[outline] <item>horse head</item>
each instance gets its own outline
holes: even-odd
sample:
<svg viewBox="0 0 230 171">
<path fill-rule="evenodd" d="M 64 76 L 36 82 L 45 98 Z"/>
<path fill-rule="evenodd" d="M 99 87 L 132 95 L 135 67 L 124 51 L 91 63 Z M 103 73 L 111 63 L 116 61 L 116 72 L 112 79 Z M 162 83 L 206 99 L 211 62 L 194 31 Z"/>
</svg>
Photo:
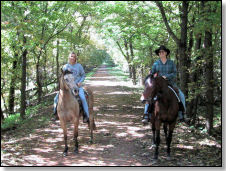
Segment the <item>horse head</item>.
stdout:
<svg viewBox="0 0 230 171">
<path fill-rule="evenodd" d="M 156 82 L 157 81 L 155 81 L 158 76 L 158 74 L 149 74 L 145 79 L 143 83 L 144 85 L 144 93 L 143 91 L 140 101 L 141 99 L 142 103 L 146 103 L 145 102 L 150 100 L 155 96 L 157 92 L 159 87 L 158 86 Z"/>
<path fill-rule="evenodd" d="M 143 91 L 140 101 L 141 99 L 142 103 L 145 103 L 147 101 L 149 101 L 154 98 L 157 94 L 157 93 L 162 92 L 163 92 L 166 87 L 167 89 L 168 81 L 161 76 L 160 77 L 158 72 L 154 74 L 149 74 L 145 79 L 143 85 L 144 83 L 144 93 Z"/>
<path fill-rule="evenodd" d="M 62 74 L 61 75 L 61 83 L 60 87 L 62 90 L 62 88 L 66 90 L 70 90 L 73 94 L 74 95 L 78 95 L 79 91 L 79 89 L 75 82 L 74 75 L 73 77 L 73 72 L 69 71 L 70 70 L 65 70 L 61 69 Z"/>
</svg>

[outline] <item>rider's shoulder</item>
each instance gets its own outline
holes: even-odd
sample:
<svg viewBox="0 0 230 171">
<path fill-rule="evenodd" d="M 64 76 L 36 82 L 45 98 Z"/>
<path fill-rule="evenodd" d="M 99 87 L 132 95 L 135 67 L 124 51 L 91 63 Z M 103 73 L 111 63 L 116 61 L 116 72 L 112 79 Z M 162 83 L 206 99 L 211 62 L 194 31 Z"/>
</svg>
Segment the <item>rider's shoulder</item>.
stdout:
<svg viewBox="0 0 230 171">
<path fill-rule="evenodd" d="M 174 64 L 174 60 L 168 59 L 168 62 Z"/>
<path fill-rule="evenodd" d="M 69 68 L 69 64 L 67 63 L 68 64 L 64 64 L 62 67 L 62 68 L 64 71 Z"/>
<path fill-rule="evenodd" d="M 80 63 L 76 63 L 75 65 L 80 68 L 84 68 L 83 67 Z"/>
<path fill-rule="evenodd" d="M 154 65 L 156 65 L 160 64 L 160 59 L 156 60 L 153 64 Z"/>
</svg>

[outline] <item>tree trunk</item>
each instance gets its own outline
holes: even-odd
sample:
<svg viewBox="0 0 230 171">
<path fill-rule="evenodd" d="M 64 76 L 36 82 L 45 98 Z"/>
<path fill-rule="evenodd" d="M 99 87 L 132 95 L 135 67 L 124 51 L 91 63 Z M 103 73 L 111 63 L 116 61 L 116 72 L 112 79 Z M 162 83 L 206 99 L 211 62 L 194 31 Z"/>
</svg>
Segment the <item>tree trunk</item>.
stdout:
<svg viewBox="0 0 230 171">
<path fill-rule="evenodd" d="M 213 61 L 212 42 L 212 33 L 208 31 L 205 31 L 205 38 L 204 42 L 205 48 L 205 67 L 204 65 L 205 71 L 205 77 L 206 93 L 205 93 L 207 101 L 206 102 L 206 123 L 206 129 L 207 129 L 209 134 L 213 133 L 212 132 L 213 126 L 213 121 L 214 111 L 213 107 L 214 103 L 214 95 L 213 97 L 214 91 L 213 93 L 214 87 L 213 70 L 214 70 L 213 65 Z"/>
<path fill-rule="evenodd" d="M 15 60 L 14 62 L 13 60 L 13 65 L 12 70 L 13 70 L 12 74 L 13 72 L 11 79 L 10 85 L 9 98 L 9 108 L 8 106 L 9 112 L 8 110 L 9 114 L 10 114 L 14 113 L 14 109 L 15 93 L 15 70 L 17 65 L 17 61 Z M 17 53 L 15 56 L 17 60 L 17 55 Z"/>
<path fill-rule="evenodd" d="M 26 88 L 26 63 L 27 49 L 24 49 L 22 55 L 22 68 L 21 83 L 21 97 L 20 112 L 20 117 L 24 119 L 25 118 L 26 102 L 26 90 L 25 92 Z M 26 43 L 26 37 L 24 36 L 22 37 L 24 38 L 23 42 L 24 46 Z"/>
<path fill-rule="evenodd" d="M 187 84 L 189 80 L 189 76 L 187 68 L 188 63 L 187 46 L 187 32 L 188 14 L 188 10 L 189 2 L 187 1 L 183 1 L 182 3 L 182 7 L 180 6 L 179 8 L 181 15 L 180 14 L 181 22 L 180 26 L 181 30 L 180 39 L 176 36 L 169 25 L 169 23 L 166 17 L 163 5 L 162 6 L 162 2 L 158 1 L 155 2 L 159 8 L 162 15 L 162 17 L 168 32 L 173 39 L 176 43 L 178 47 L 179 61 L 179 66 L 178 68 L 180 80 L 180 87 L 182 91 L 185 95 L 186 98 L 188 94 L 188 86 Z"/>
<path fill-rule="evenodd" d="M 206 91 L 205 93 L 206 97 L 206 128 L 209 134 L 212 134 L 213 126 L 214 108 L 214 82 L 213 73 L 214 69 L 213 60 L 213 56 L 212 37 L 212 33 L 209 27 L 206 27 L 204 39 L 204 56 L 205 60 L 204 67 L 205 85 Z M 202 1 L 203 12 L 208 16 L 211 12 L 211 7 L 205 4 L 208 2 Z M 207 26 L 209 22 L 210 24 L 209 18 L 205 18 L 205 22 Z"/>
<path fill-rule="evenodd" d="M 133 66 L 132 69 L 132 81 L 135 86 L 137 84 L 136 75 L 136 67 Z"/>
<path fill-rule="evenodd" d="M 133 84 L 136 85 L 137 84 L 136 73 L 136 67 L 134 59 L 134 54 L 133 50 L 132 39 L 130 38 L 129 44 L 131 57 L 131 61 L 133 61 L 132 68 L 132 76 Z"/>
<path fill-rule="evenodd" d="M 1 107 L 1 123 L 4 119 L 4 117 L 3 112 Z"/>
<path fill-rule="evenodd" d="M 59 57 L 59 40 L 57 40 L 57 48 L 56 61 L 56 67 L 57 65 L 56 73 L 56 77 L 58 82 L 59 82 L 59 59 L 58 61 Z M 59 90 L 60 89 L 59 84 L 60 83 L 58 83 L 57 90 Z"/>
<path fill-rule="evenodd" d="M 42 90 L 41 78 L 40 65 L 39 59 L 38 58 L 38 63 L 36 65 L 36 80 L 37 86 L 38 100 L 39 104 L 41 102 Z"/>
<path fill-rule="evenodd" d="M 132 79 L 132 68 L 131 64 L 128 64 L 129 70 L 129 78 Z"/>
<path fill-rule="evenodd" d="M 187 113 L 191 119 L 192 117 L 194 121 L 195 124 L 195 119 L 196 119 L 194 115 L 196 115 L 197 108 L 197 103 L 198 95 L 195 95 L 195 93 L 197 90 L 199 86 L 198 83 L 198 78 L 200 78 L 201 77 L 197 74 L 201 74 L 202 72 L 198 64 L 198 67 L 197 65 L 198 59 L 199 61 L 201 57 L 199 54 L 194 61 L 193 68 L 195 68 L 193 72 L 190 75 L 190 83 L 195 83 L 193 84 L 195 85 L 190 88 L 192 99 L 188 104 L 187 107 Z M 201 44 L 201 34 L 197 34 L 199 35 L 196 35 L 195 50 L 195 52 L 199 52 L 197 51 L 200 50 Z"/>
<path fill-rule="evenodd" d="M 180 73 L 180 85 L 182 92 L 184 92 L 186 98 L 188 95 L 188 84 L 189 78 L 188 67 L 189 65 L 187 51 L 187 32 L 188 14 L 188 3 L 190 2 L 184 1 L 183 0 L 181 11 L 180 9 L 181 15 L 181 26 L 180 24 L 181 30 L 181 35 L 179 47 L 179 53 L 180 61 L 179 59 Z"/>
<path fill-rule="evenodd" d="M 124 43 L 126 52 L 126 55 L 125 56 L 128 63 L 129 69 L 129 76 L 132 80 L 133 75 L 132 74 L 132 69 L 133 65 L 132 67 L 131 62 L 130 56 L 128 51 L 129 47 L 128 49 L 128 43 L 126 39 L 124 39 Z"/>
</svg>

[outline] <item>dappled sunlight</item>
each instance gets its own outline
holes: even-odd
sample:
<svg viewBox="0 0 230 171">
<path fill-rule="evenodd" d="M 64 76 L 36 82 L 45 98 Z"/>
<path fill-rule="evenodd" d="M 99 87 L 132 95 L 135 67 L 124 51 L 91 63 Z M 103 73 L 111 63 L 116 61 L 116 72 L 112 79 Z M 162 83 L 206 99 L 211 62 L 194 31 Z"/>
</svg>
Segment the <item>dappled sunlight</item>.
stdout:
<svg viewBox="0 0 230 171">
<path fill-rule="evenodd" d="M 49 125 L 34 130 L 31 133 L 23 132 L 18 136 L 11 136 L 8 141 L 1 145 L 4 155 L 2 158 L 6 165 L 37 166 L 151 166 L 154 153 L 154 149 L 152 149 L 152 137 L 151 124 L 143 125 L 141 121 L 144 109 L 144 105 L 139 100 L 140 96 L 136 92 L 138 86 L 133 86 L 130 81 L 119 81 L 113 76 L 108 75 L 107 70 L 103 68 L 90 80 L 85 81 L 87 86 L 91 87 L 94 93 L 94 107 L 93 107 L 95 119 L 96 129 L 93 134 L 93 144 L 90 143 L 90 131 L 87 124 L 83 123 L 83 117 L 80 118 L 78 130 L 79 152 L 76 156 L 74 152 L 74 126 L 71 122 L 67 124 L 68 148 L 69 146 L 68 156 L 64 157 L 62 156 L 64 148 L 64 138 L 63 131 L 60 125 L 60 121 L 50 121 Z M 174 156 L 173 162 L 167 161 L 166 145 L 163 128 L 160 132 L 161 140 L 159 163 L 155 166 L 180 165 L 181 161 L 191 164 L 189 159 L 194 160 L 202 157 L 199 152 L 205 149 L 211 154 L 214 148 L 217 155 L 220 148 L 221 150 L 221 145 L 212 140 L 201 137 L 192 137 L 192 131 L 185 124 L 177 124 L 173 133 L 172 146 L 172 156 Z M 189 153 L 190 157 L 186 159 Z"/>
<path fill-rule="evenodd" d="M 194 146 L 189 146 L 181 144 L 177 144 L 179 145 L 176 145 L 176 147 L 181 149 L 181 148 L 190 150 L 194 149 Z"/>
<path fill-rule="evenodd" d="M 202 139 L 204 140 L 197 142 L 201 145 L 205 145 L 212 146 L 217 146 L 215 147 L 221 148 L 221 144 L 217 143 L 216 141 L 205 138 L 206 139 Z"/>
<path fill-rule="evenodd" d="M 104 93 L 109 95 L 113 94 L 117 94 L 119 95 L 122 94 L 132 94 L 132 92 L 118 91 L 114 91 L 116 92 Z"/>
</svg>

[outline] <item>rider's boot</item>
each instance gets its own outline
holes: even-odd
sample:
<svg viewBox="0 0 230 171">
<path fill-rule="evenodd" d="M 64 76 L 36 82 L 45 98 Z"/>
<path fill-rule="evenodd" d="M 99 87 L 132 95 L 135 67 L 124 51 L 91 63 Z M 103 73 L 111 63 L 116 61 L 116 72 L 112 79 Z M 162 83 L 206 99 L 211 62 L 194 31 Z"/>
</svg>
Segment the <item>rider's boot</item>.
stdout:
<svg viewBox="0 0 230 171">
<path fill-rule="evenodd" d="M 83 123 L 88 123 L 89 122 L 89 118 L 85 113 L 84 111 L 83 118 Z"/>
<path fill-rule="evenodd" d="M 59 120 L 59 118 L 57 112 L 57 105 L 55 105 L 54 108 L 53 117 L 50 119 L 53 121 Z"/>
<path fill-rule="evenodd" d="M 142 121 L 143 124 L 147 124 L 149 121 L 149 114 L 147 113 L 145 113 L 143 118 Z"/>
</svg>

